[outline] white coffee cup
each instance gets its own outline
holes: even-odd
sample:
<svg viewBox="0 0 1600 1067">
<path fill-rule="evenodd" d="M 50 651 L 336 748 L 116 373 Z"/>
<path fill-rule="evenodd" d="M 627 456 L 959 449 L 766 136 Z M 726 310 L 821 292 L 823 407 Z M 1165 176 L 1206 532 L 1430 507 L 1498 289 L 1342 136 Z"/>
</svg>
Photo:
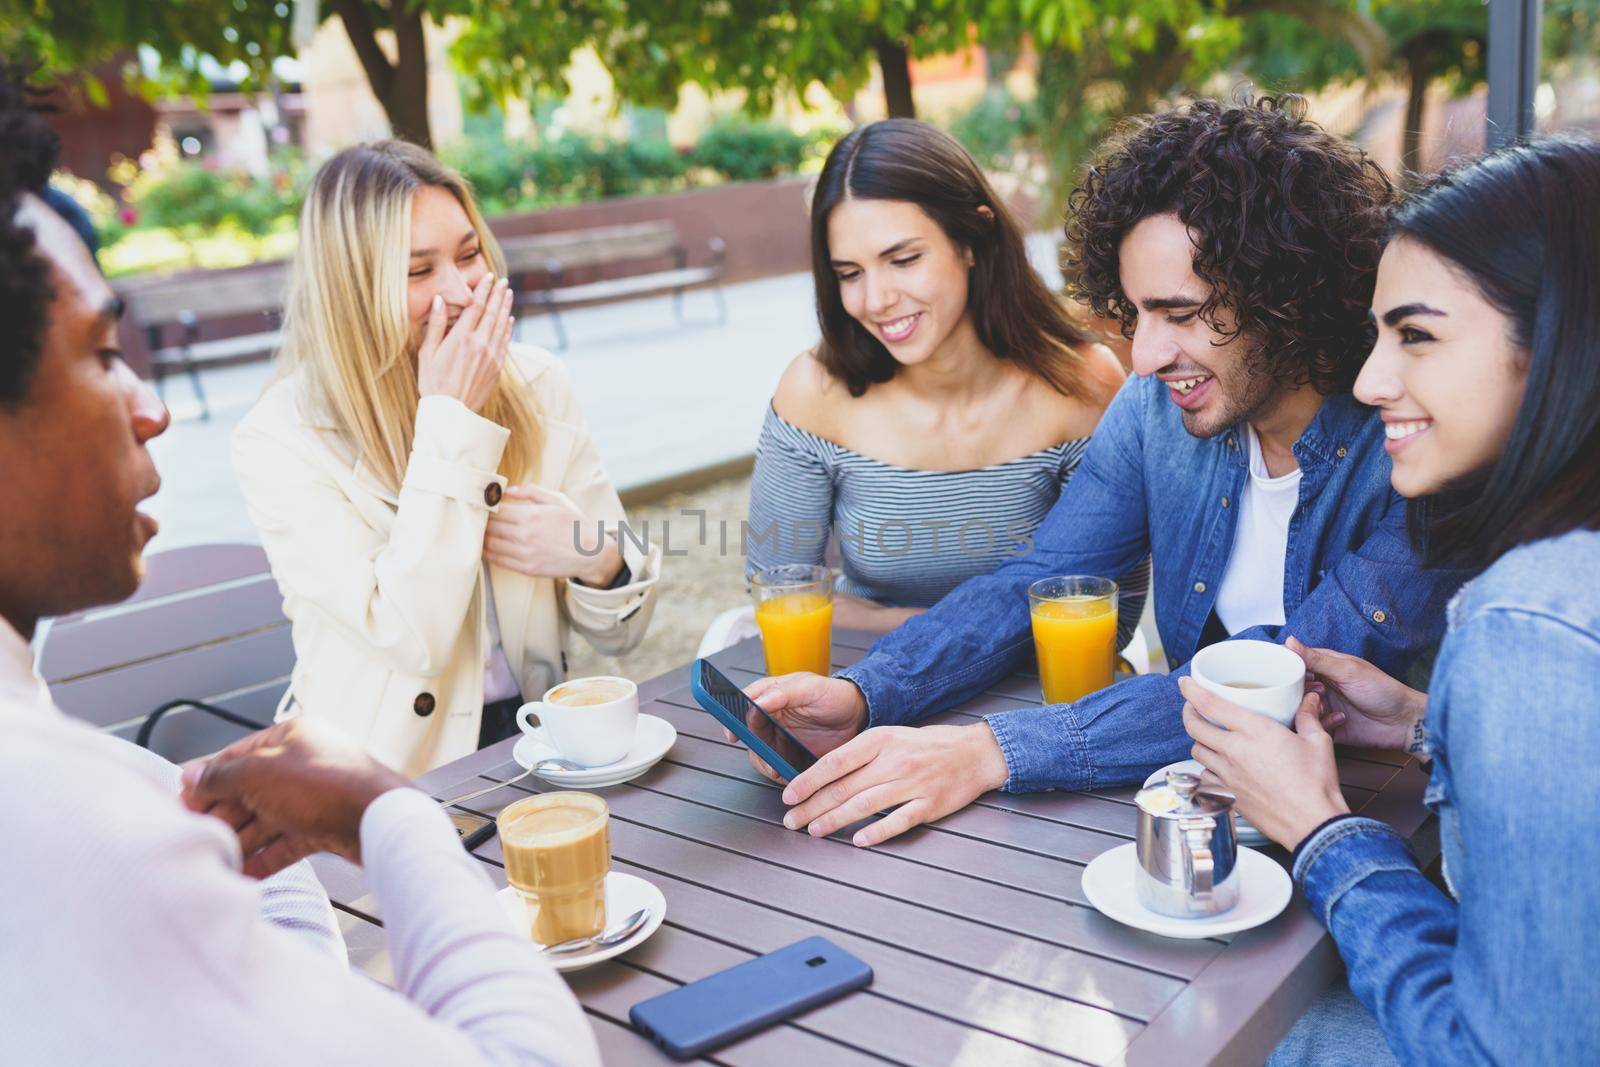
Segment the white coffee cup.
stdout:
<svg viewBox="0 0 1600 1067">
<path fill-rule="evenodd" d="M 543 727 L 545 736 L 562 757 L 586 767 L 597 767 L 621 761 L 632 747 L 639 713 L 637 685 L 629 679 L 614 676 L 596 676 L 566 681 L 548 690 L 541 700 L 524 704 L 519 708 L 516 718 L 519 728 L 529 735 Z"/>
<path fill-rule="evenodd" d="M 1284 645 L 1261 640 L 1227 640 L 1206 647 L 1195 655 L 1190 664 L 1192 676 L 1198 684 L 1236 704 L 1265 715 L 1286 726 L 1292 724 L 1304 692 L 1306 665 L 1300 657 Z"/>
</svg>

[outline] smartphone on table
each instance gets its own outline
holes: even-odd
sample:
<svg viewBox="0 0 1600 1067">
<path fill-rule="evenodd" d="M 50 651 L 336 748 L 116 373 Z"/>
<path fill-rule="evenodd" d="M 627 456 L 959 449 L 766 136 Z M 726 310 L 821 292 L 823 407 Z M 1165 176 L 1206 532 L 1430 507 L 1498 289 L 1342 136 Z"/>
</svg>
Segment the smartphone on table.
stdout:
<svg viewBox="0 0 1600 1067">
<path fill-rule="evenodd" d="M 740 687 L 705 659 L 697 659 L 691 669 L 691 691 L 697 702 L 787 782 L 811 767 L 819 759 L 774 718 L 748 697 Z"/>
<path fill-rule="evenodd" d="M 629 1013 L 633 1027 L 675 1058 L 691 1059 L 753 1032 L 869 984 L 873 976 L 869 965 L 822 937 L 811 937 L 634 1005 Z"/>
</svg>

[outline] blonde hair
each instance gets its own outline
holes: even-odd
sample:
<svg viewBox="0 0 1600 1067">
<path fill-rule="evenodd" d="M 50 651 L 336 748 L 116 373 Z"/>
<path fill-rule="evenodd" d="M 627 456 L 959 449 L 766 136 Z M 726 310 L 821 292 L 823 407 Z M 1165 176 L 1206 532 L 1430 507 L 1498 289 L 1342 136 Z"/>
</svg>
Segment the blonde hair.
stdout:
<svg viewBox="0 0 1600 1067">
<path fill-rule="evenodd" d="M 301 215 L 299 239 L 285 301 L 284 340 L 278 355 L 277 376 L 299 376 L 306 400 L 319 404 L 360 451 L 369 469 L 398 493 L 411 452 L 419 392 L 406 300 L 412 197 L 426 185 L 449 191 L 461 205 L 477 235 L 484 256 L 497 277 L 504 274 L 504 257 L 475 204 L 468 182 L 426 150 L 402 141 L 381 141 L 345 149 L 328 160 L 314 177 Z M 523 380 L 509 360 L 495 390 L 480 414 L 511 431 L 499 472 L 515 483 L 534 469 L 541 432 Z"/>
</svg>

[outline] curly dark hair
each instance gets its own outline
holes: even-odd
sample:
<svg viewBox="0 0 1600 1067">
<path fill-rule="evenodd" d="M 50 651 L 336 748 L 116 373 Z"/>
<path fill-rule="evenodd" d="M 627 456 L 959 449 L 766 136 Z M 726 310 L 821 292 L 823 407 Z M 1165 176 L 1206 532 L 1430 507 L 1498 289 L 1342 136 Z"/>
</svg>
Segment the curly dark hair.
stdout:
<svg viewBox="0 0 1600 1067">
<path fill-rule="evenodd" d="M 1231 105 L 1208 99 L 1130 122 L 1106 141 L 1069 202 L 1062 261 L 1068 294 L 1104 317 L 1119 319 L 1124 336 L 1131 336 L 1138 312 L 1120 287 L 1118 253 L 1121 240 L 1144 218 L 1174 213 L 1196 236 L 1192 270 L 1211 287 L 1199 317 L 1228 340 L 1245 337 L 1250 367 L 1288 385 L 1310 384 L 1321 394 L 1349 391 L 1371 346 L 1369 308 L 1388 218 L 1398 196 L 1388 177 L 1361 149 L 1306 120 L 1304 99 L 1294 95 L 1245 98 Z M 1219 313 L 1225 313 L 1231 326 L 1219 325 Z"/>
<path fill-rule="evenodd" d="M 47 265 L 36 252 L 33 230 L 16 222 L 23 194 L 42 192 L 55 165 L 60 142 L 41 116 L 35 102 L 39 93 L 25 84 L 30 66 L 0 61 L 0 322 L 7 323 L 0 340 L 0 405 L 14 404 L 23 399 L 40 355 L 48 308 L 54 297 Z"/>
</svg>

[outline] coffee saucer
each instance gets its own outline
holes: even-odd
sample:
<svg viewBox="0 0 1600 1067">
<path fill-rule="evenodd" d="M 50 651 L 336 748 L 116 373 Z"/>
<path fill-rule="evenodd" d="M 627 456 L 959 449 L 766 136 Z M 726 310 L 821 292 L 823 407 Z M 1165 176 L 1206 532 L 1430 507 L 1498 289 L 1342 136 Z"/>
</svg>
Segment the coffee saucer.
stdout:
<svg viewBox="0 0 1600 1067">
<path fill-rule="evenodd" d="M 1237 842 L 1242 845 L 1255 848 L 1270 847 L 1275 843 L 1243 817 L 1234 813 Z M 1146 788 L 1162 783 L 1169 771 L 1199 775 L 1204 773 L 1204 767 L 1196 760 L 1191 759 L 1173 763 L 1151 774 L 1143 783 Z"/>
<path fill-rule="evenodd" d="M 1128 926 L 1167 937 L 1183 939 L 1201 939 L 1239 932 L 1264 924 L 1282 912 L 1293 895 L 1290 876 L 1274 860 L 1253 851 L 1239 850 L 1234 875 L 1241 879 L 1238 902 L 1230 909 L 1214 916 L 1190 918 L 1170 917 L 1147 909 L 1137 900 L 1136 885 L 1137 864 L 1136 843 L 1129 843 L 1101 853 L 1084 869 L 1081 886 L 1090 903 L 1108 918 Z"/>
<path fill-rule="evenodd" d="M 663 924 L 667 903 L 659 888 L 642 878 L 613 870 L 607 873 L 605 885 L 607 924 L 618 923 L 640 909 L 649 909 L 649 917 L 641 928 L 622 942 L 593 951 L 547 956 L 554 969 L 562 972 L 579 970 L 620 955 L 643 943 Z M 532 917 L 527 901 L 510 885 L 498 891 L 497 899 L 502 909 L 520 934 L 531 937 Z"/>
<path fill-rule="evenodd" d="M 539 777 L 555 785 L 582 788 L 598 788 L 620 784 L 642 775 L 663 758 L 676 741 L 677 732 L 671 723 L 656 716 L 640 713 L 632 745 L 626 756 L 614 763 L 575 771 L 550 770 L 538 772 Z M 513 759 L 525 769 L 544 759 L 558 758 L 560 754 L 541 728 L 522 737 L 513 748 Z"/>
</svg>

